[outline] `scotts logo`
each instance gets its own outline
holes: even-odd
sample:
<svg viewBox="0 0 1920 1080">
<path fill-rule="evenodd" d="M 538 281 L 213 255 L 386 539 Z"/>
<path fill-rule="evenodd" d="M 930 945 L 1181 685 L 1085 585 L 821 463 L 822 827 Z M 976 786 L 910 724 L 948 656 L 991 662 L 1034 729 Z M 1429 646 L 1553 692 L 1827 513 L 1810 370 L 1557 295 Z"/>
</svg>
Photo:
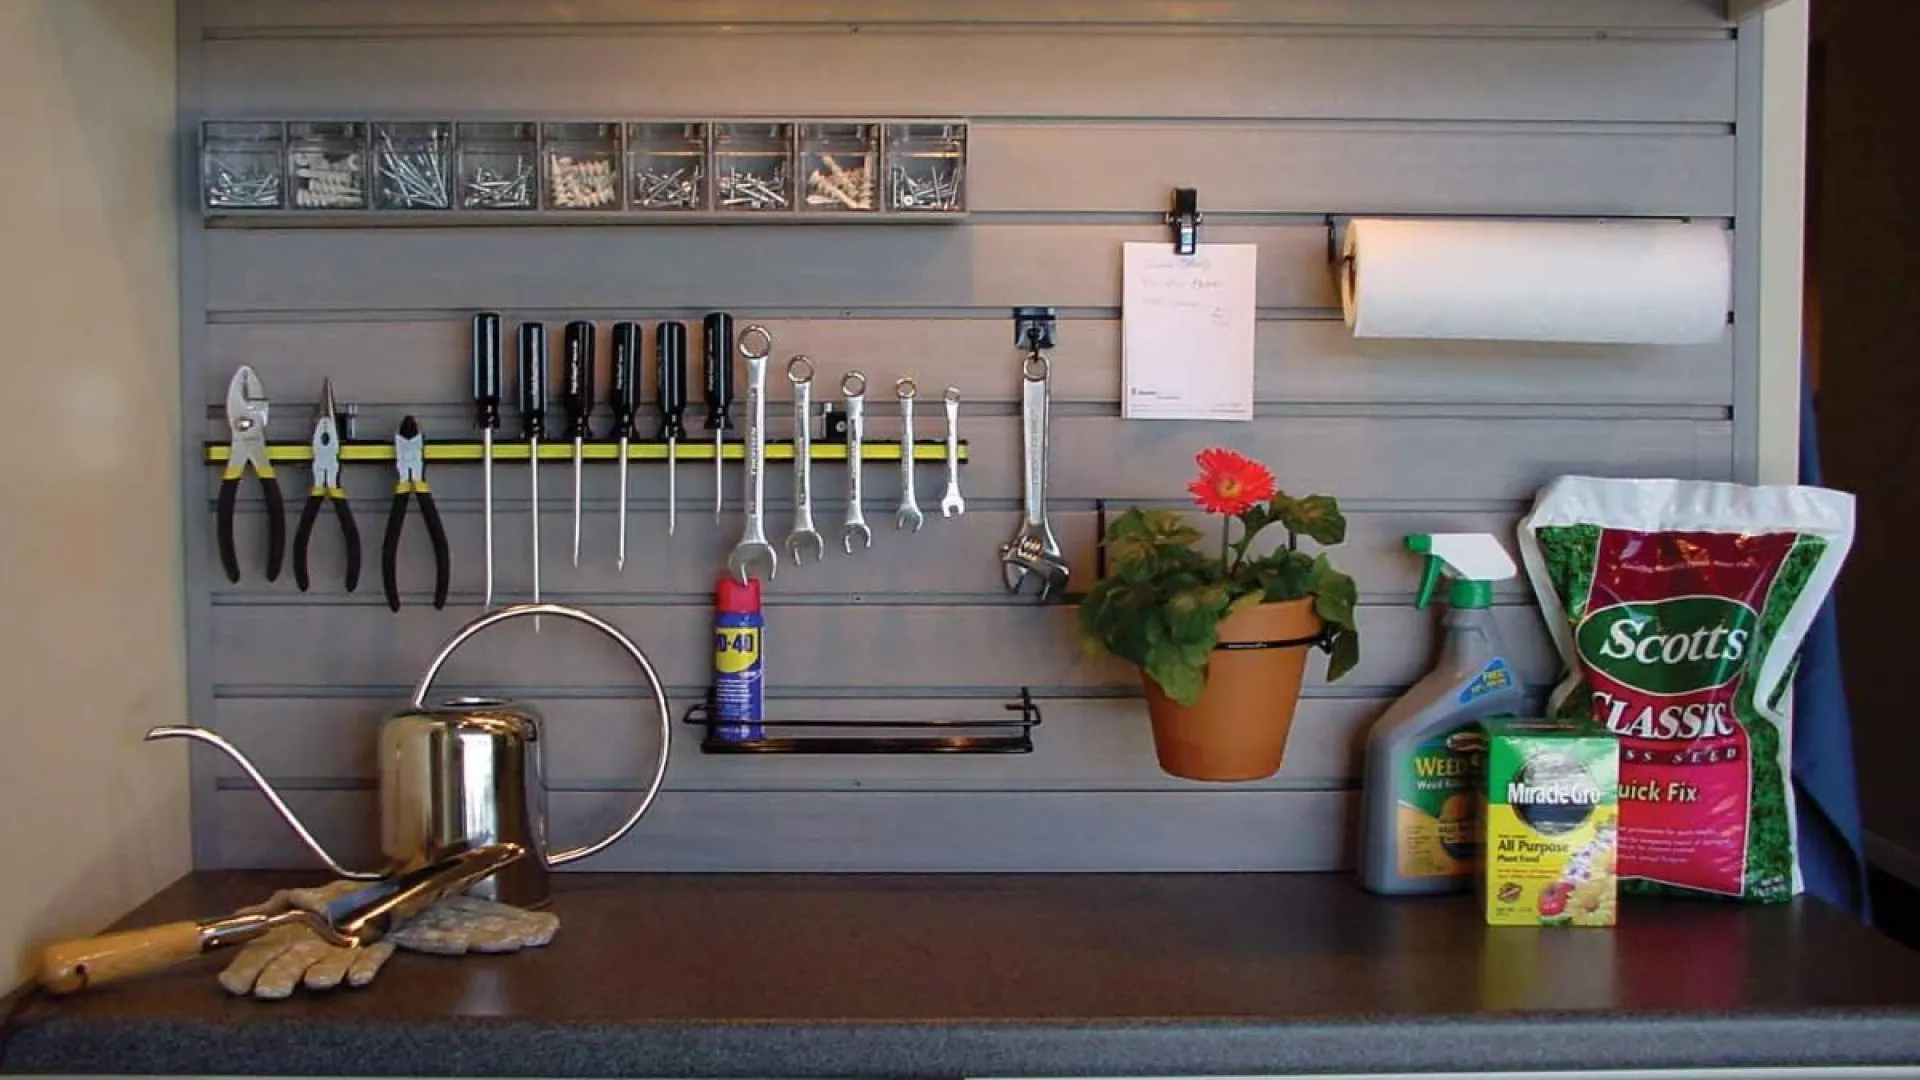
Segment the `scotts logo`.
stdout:
<svg viewBox="0 0 1920 1080">
<path fill-rule="evenodd" d="M 1578 650 L 1587 663 L 1623 685 L 1650 694 L 1672 696 L 1717 688 L 1732 682 L 1745 665 L 1757 619 L 1753 611 L 1742 603 L 1721 597 L 1689 596 L 1654 602 L 1620 604 L 1594 611 L 1581 622 L 1576 633 Z"/>
<path fill-rule="evenodd" d="M 1578 757 L 1557 750 L 1531 755 L 1507 784 L 1507 803 L 1522 821 L 1542 835 L 1557 835 L 1572 831 L 1584 823 L 1601 801 L 1599 786 Z"/>
</svg>

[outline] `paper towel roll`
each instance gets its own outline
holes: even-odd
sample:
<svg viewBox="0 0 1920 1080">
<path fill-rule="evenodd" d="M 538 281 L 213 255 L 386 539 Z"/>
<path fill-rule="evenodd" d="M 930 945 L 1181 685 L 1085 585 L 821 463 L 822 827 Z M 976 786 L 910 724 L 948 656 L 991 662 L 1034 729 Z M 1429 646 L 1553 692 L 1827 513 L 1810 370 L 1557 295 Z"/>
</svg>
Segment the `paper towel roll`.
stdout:
<svg viewBox="0 0 1920 1080">
<path fill-rule="evenodd" d="M 1345 319 L 1357 337 L 1510 340 L 1622 344 L 1697 344 L 1717 341 L 1726 330 L 1731 281 L 1730 236 L 1717 225 L 1669 223 L 1554 223 L 1357 219 L 1350 224 L 1340 276 Z"/>
</svg>

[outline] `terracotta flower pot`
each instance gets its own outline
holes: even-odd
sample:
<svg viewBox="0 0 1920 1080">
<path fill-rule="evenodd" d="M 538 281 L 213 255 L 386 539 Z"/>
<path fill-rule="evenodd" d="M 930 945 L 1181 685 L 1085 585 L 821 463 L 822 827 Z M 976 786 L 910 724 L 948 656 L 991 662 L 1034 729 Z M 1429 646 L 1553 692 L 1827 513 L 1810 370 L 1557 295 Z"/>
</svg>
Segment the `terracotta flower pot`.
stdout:
<svg viewBox="0 0 1920 1080">
<path fill-rule="evenodd" d="M 1286 648 L 1248 649 L 1217 648 L 1211 657 L 1205 691 L 1195 706 L 1183 706 L 1166 696 L 1153 679 L 1142 672 L 1158 760 L 1165 772 L 1183 778 L 1207 781 L 1245 781 L 1269 777 L 1280 768 L 1311 647 L 1304 645 Z M 1323 627 L 1310 598 L 1262 605 L 1229 617 L 1218 627 L 1221 645 L 1294 640 L 1316 636 Z"/>
</svg>

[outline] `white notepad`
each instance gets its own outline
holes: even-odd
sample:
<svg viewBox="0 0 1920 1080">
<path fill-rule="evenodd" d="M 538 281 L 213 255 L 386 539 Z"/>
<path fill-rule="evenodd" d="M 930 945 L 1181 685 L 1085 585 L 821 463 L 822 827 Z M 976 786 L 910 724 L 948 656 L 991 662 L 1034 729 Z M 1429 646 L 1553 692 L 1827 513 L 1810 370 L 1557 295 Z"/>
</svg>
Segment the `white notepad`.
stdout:
<svg viewBox="0 0 1920 1080">
<path fill-rule="evenodd" d="M 1122 416 L 1129 419 L 1249 420 L 1253 419 L 1257 245 L 1200 245 L 1193 256 L 1179 256 L 1167 242 L 1134 242 L 1123 245 Z"/>
</svg>

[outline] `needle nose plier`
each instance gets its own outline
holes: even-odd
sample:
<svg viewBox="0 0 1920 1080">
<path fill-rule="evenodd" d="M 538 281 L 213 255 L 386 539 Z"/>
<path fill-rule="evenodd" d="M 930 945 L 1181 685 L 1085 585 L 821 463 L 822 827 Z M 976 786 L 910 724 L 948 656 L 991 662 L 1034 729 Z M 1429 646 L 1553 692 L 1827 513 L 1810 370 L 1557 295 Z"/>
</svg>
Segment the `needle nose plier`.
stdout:
<svg viewBox="0 0 1920 1080">
<path fill-rule="evenodd" d="M 433 547 L 436 569 L 434 608 L 445 608 L 450 583 L 450 563 L 446 536 L 432 493 L 424 478 L 424 438 L 416 418 L 410 415 L 403 419 L 395 437 L 395 450 L 398 479 L 385 533 L 382 555 L 383 580 L 388 607 L 396 613 L 401 608 L 397 579 L 398 549 L 410 496 L 417 496 Z"/>
<path fill-rule="evenodd" d="M 234 537 L 236 504 L 241 481 L 250 465 L 262 485 L 268 516 L 269 544 L 266 579 L 271 582 L 279 577 L 285 546 L 285 513 L 281 490 L 269 458 L 267 436 L 269 405 L 259 378 L 250 366 L 243 365 L 234 373 L 227 390 L 226 413 L 231 435 L 228 461 L 217 496 L 217 544 L 223 568 L 230 582 L 239 583 L 241 576 Z"/>
<path fill-rule="evenodd" d="M 332 384 L 329 378 L 323 385 L 323 396 L 314 425 L 312 440 L 312 485 L 295 532 L 293 562 L 295 581 L 302 592 L 308 591 L 310 585 L 308 555 L 311 537 L 323 504 L 331 501 L 342 532 L 346 555 L 345 587 L 349 593 L 356 590 L 361 570 L 362 551 L 359 533 L 345 491 L 340 482 L 340 446 L 336 419 L 337 413 Z"/>
</svg>

